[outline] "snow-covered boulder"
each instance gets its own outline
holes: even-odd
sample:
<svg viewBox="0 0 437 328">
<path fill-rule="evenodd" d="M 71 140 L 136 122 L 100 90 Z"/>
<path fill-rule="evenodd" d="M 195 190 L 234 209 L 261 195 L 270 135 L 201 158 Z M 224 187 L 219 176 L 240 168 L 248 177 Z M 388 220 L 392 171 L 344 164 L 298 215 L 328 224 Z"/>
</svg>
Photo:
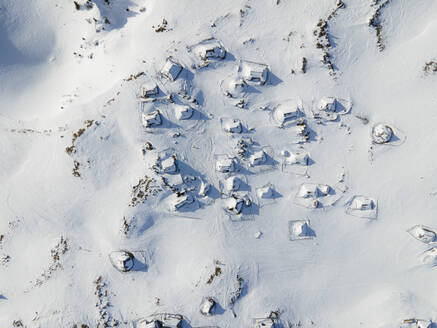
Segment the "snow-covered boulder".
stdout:
<svg viewBox="0 0 437 328">
<path fill-rule="evenodd" d="M 216 161 L 216 171 L 223 173 L 230 173 L 235 171 L 236 167 L 235 160 L 232 158 L 221 158 Z"/>
<path fill-rule="evenodd" d="M 193 114 L 194 111 L 193 110 L 190 106 L 184 105 L 174 105 L 174 109 L 176 118 L 179 120 L 186 120 L 191 118 Z"/>
<path fill-rule="evenodd" d="M 120 251 L 116 251 L 112 252 L 109 256 L 112 264 L 118 271 L 123 272 L 127 272 L 129 271 L 133 268 L 134 264 L 134 256 L 131 252 L 122 250 Z"/>
<path fill-rule="evenodd" d="M 174 60 L 173 58 L 169 57 L 164 65 L 161 71 L 161 74 L 166 77 L 172 81 L 175 81 L 183 69 L 181 65 Z"/>
<path fill-rule="evenodd" d="M 289 221 L 289 236 L 290 240 L 310 239 L 313 238 L 314 234 L 313 230 L 311 229 L 309 220 L 307 219 L 303 219 L 305 220 L 295 220 Z"/>
<path fill-rule="evenodd" d="M 255 83 L 261 85 L 265 84 L 267 82 L 269 71 L 268 65 L 260 63 L 253 62 L 251 61 L 241 60 L 239 70 L 243 79 L 247 82 Z"/>
<path fill-rule="evenodd" d="M 162 120 L 160 112 L 157 110 L 154 111 L 149 113 L 143 113 L 142 116 L 142 122 L 144 126 L 148 128 L 156 126 L 160 126 L 162 124 Z"/>
<path fill-rule="evenodd" d="M 159 93 L 159 89 L 156 83 L 151 81 L 144 83 L 141 87 L 141 96 L 144 98 L 148 98 L 153 96 L 157 96 Z"/>
<path fill-rule="evenodd" d="M 406 231 L 411 235 L 411 236 L 424 243 L 427 244 L 431 243 L 436 241 L 437 237 L 437 236 L 436 232 L 432 229 L 423 225 L 418 224 L 420 225 L 416 225 Z"/>
<path fill-rule="evenodd" d="M 250 156 L 249 160 L 251 165 L 252 166 L 261 165 L 266 163 L 267 159 L 267 155 L 266 154 L 263 150 L 260 150 L 255 152 Z"/>
<path fill-rule="evenodd" d="M 372 129 L 372 139 L 374 143 L 378 144 L 382 144 L 389 143 L 392 138 L 393 134 L 393 130 L 389 125 L 382 123 L 380 123 L 375 125 Z"/>
<path fill-rule="evenodd" d="M 206 297 L 208 298 L 204 298 L 200 307 L 200 312 L 202 315 L 209 316 L 213 314 L 213 311 L 216 305 L 216 301 L 211 297 Z"/>
</svg>

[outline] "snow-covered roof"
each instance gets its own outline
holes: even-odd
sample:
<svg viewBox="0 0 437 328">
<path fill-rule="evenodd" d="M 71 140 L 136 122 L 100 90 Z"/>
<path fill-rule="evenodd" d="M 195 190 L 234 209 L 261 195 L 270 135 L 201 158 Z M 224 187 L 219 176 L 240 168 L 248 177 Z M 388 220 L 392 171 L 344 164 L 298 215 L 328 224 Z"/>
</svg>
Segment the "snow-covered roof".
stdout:
<svg viewBox="0 0 437 328">
<path fill-rule="evenodd" d="M 163 75 L 172 81 L 176 80 L 182 70 L 183 69 L 181 65 L 173 59 L 174 58 L 168 57 L 161 71 L 162 76 Z"/>
<path fill-rule="evenodd" d="M 183 321 L 183 317 L 177 314 L 163 313 L 154 314 L 147 318 L 137 320 L 135 324 L 135 328 L 180 328 Z"/>
<path fill-rule="evenodd" d="M 269 71 L 268 65 L 245 60 L 240 61 L 240 69 L 242 78 L 247 82 L 250 82 L 260 84 L 264 84 L 267 82 Z"/>
<path fill-rule="evenodd" d="M 345 204 L 347 205 L 346 212 L 348 214 L 359 217 L 372 219 L 376 219 L 377 215 L 377 203 L 376 199 L 366 196 L 359 195 L 355 195 Z"/>
<path fill-rule="evenodd" d="M 213 298 L 209 297 L 206 298 L 205 297 L 201 305 L 200 310 L 201 314 L 208 316 L 213 314 L 213 310 L 216 304 L 215 300 Z"/>
<path fill-rule="evenodd" d="M 428 244 L 437 240 L 437 235 L 436 231 L 426 226 L 419 224 L 414 226 L 407 230 L 408 233 L 415 238 L 420 241 L 426 244 Z"/>
<path fill-rule="evenodd" d="M 235 172 L 235 160 L 232 158 L 221 158 L 216 161 L 216 171 L 223 173 Z"/>
<path fill-rule="evenodd" d="M 173 210 L 177 211 L 177 210 L 181 209 L 181 208 L 193 203 L 194 202 L 194 198 L 189 194 L 186 194 L 182 195 L 173 199 L 173 201 L 171 205 Z"/>
<path fill-rule="evenodd" d="M 249 160 L 251 165 L 255 166 L 256 165 L 260 165 L 264 164 L 267 160 L 267 158 L 266 153 L 262 150 L 260 150 L 255 152 L 251 155 Z"/>
<path fill-rule="evenodd" d="M 178 120 L 184 120 L 189 119 L 191 118 L 193 114 L 193 110 L 190 106 L 184 105 L 179 105 L 175 104 L 174 107 L 175 115 Z"/>
<path fill-rule="evenodd" d="M 297 120 L 301 115 L 300 105 L 299 105 L 297 101 L 286 101 L 288 102 L 281 103 L 274 109 L 273 116 L 278 125 L 283 125 L 288 122 Z"/>
<path fill-rule="evenodd" d="M 304 198 L 315 198 L 319 197 L 319 190 L 317 184 L 307 183 L 303 183 L 305 184 L 302 184 L 298 192 L 298 196 Z"/>
<path fill-rule="evenodd" d="M 240 120 L 236 119 L 230 119 L 223 121 L 223 128 L 225 132 L 232 133 L 241 133 L 242 131 L 242 124 Z"/>
<path fill-rule="evenodd" d="M 199 192 L 198 194 L 203 197 L 207 195 L 211 189 L 211 184 L 202 180 L 199 188 Z"/>
<path fill-rule="evenodd" d="M 225 182 L 226 190 L 229 191 L 237 191 L 240 187 L 241 180 L 238 177 L 234 176 L 230 176 L 232 177 L 228 177 Z"/>
<path fill-rule="evenodd" d="M 370 198 L 362 196 L 358 197 L 355 197 L 351 205 L 351 208 L 359 210 L 371 210 L 373 209 L 375 205 L 373 200 Z"/>
<path fill-rule="evenodd" d="M 236 196 L 231 196 L 233 197 L 228 198 L 226 202 L 226 206 L 227 210 L 235 214 L 240 214 L 243 208 L 244 204 L 244 199 Z"/>
<path fill-rule="evenodd" d="M 289 221 L 289 232 L 290 240 L 308 239 L 312 238 L 314 233 L 310 226 L 310 223 L 308 219 L 303 219 L 305 220 L 295 220 Z"/>
<path fill-rule="evenodd" d="M 215 59 L 220 60 L 225 58 L 226 54 L 226 50 L 224 47 L 218 40 L 214 39 L 209 39 L 201 42 L 194 47 L 194 51 L 200 58 L 202 60 L 206 61 L 210 59 Z"/>
<path fill-rule="evenodd" d="M 260 319 L 254 319 L 254 321 L 252 327 L 253 328 L 274 328 L 275 326 L 274 320 L 270 318 L 262 318 Z"/>
<path fill-rule="evenodd" d="M 251 200 L 247 194 L 242 195 L 234 193 L 226 201 L 226 209 L 230 212 L 236 215 L 237 215 L 241 214 L 244 207 L 247 207 L 251 206 Z"/>
<path fill-rule="evenodd" d="M 162 170 L 165 173 L 173 173 L 177 172 L 176 160 L 175 159 L 173 156 L 170 156 L 160 162 Z"/>
<path fill-rule="evenodd" d="M 318 186 L 317 184 L 318 191 L 319 189 L 319 194 L 322 196 L 326 196 L 330 193 L 331 189 L 331 187 L 329 185 L 325 184 L 319 184 Z"/>
<path fill-rule="evenodd" d="M 273 197 L 274 193 L 274 191 L 273 187 L 269 184 L 262 187 L 257 190 L 258 197 L 263 198 L 269 199 Z"/>
<path fill-rule="evenodd" d="M 428 264 L 434 266 L 436 266 L 437 264 L 437 247 L 433 247 L 425 251 L 421 256 L 421 260 L 424 264 Z"/>
<path fill-rule="evenodd" d="M 150 128 L 148 127 L 158 126 L 162 124 L 162 120 L 160 112 L 157 110 L 154 111 L 149 113 L 143 113 L 142 116 L 142 122 L 145 127 Z"/>
<path fill-rule="evenodd" d="M 233 78 L 224 81 L 225 85 L 223 86 L 225 95 L 227 96 L 234 97 L 239 97 L 244 94 L 247 90 L 248 86 L 244 79 L 240 78 L 236 77 L 238 78 Z"/>
<path fill-rule="evenodd" d="M 428 320 L 412 318 L 410 319 L 404 319 L 402 323 L 401 328 L 430 328 L 434 326 L 433 322 L 429 320 Z"/>
<path fill-rule="evenodd" d="M 147 81 L 149 82 L 145 82 L 141 87 L 141 96 L 145 98 L 157 95 L 159 94 L 159 90 L 158 86 L 155 82 L 151 81 Z"/>
<path fill-rule="evenodd" d="M 286 160 L 287 164 L 296 165 L 302 165 L 304 166 L 308 165 L 309 157 L 308 153 L 303 151 L 293 151 L 295 152 L 290 152 L 288 157 L 286 157 Z"/>
<path fill-rule="evenodd" d="M 319 110 L 327 112 L 335 112 L 336 110 L 337 105 L 337 101 L 335 97 L 329 97 L 325 96 L 320 99 L 318 107 L 319 107 Z"/>
</svg>

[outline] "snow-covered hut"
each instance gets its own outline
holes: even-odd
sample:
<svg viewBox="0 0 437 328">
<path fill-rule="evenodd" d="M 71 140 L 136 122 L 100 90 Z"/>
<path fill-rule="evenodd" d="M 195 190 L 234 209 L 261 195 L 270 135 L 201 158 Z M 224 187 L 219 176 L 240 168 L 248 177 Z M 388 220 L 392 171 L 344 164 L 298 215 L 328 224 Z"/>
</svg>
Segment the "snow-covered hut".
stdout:
<svg viewBox="0 0 437 328">
<path fill-rule="evenodd" d="M 134 256 L 131 252 L 123 250 L 119 251 L 116 251 L 112 252 L 109 256 L 112 264 L 118 271 L 123 272 L 127 272 L 131 270 L 133 268 L 134 264 Z"/>
<path fill-rule="evenodd" d="M 172 81 L 175 81 L 181 72 L 183 68 L 182 66 L 171 57 L 168 57 L 161 71 L 161 74 L 166 77 Z"/>
<path fill-rule="evenodd" d="M 243 78 L 246 82 L 250 82 L 262 85 L 266 83 L 268 78 L 269 70 L 268 65 L 245 60 L 241 60 L 239 69 Z"/>
<path fill-rule="evenodd" d="M 235 165 L 235 160 L 232 158 L 219 158 L 216 162 L 216 171 L 223 173 L 227 173 L 234 172 L 236 168 Z"/>
<path fill-rule="evenodd" d="M 148 98 L 153 96 L 157 96 L 159 93 L 159 88 L 156 83 L 155 83 L 151 81 L 144 83 L 141 87 L 141 96 L 144 98 Z"/>
<path fill-rule="evenodd" d="M 193 110 L 190 106 L 184 105 L 174 105 L 174 109 L 176 118 L 179 120 L 185 120 L 190 119 L 193 115 Z"/>
<path fill-rule="evenodd" d="M 143 113 L 142 116 L 142 122 L 144 126 L 148 128 L 156 126 L 160 126 L 162 124 L 162 120 L 160 112 L 157 110 L 154 111 L 149 113 Z"/>
<path fill-rule="evenodd" d="M 249 159 L 250 163 L 252 166 L 261 165 L 265 163 L 266 163 L 267 159 L 266 153 L 262 150 L 258 150 L 260 151 L 257 151 L 252 154 Z"/>
<path fill-rule="evenodd" d="M 200 307 L 200 313 L 203 315 L 208 316 L 213 315 L 213 311 L 216 305 L 216 301 L 211 297 L 207 297 L 205 298 L 204 298 Z"/>
</svg>

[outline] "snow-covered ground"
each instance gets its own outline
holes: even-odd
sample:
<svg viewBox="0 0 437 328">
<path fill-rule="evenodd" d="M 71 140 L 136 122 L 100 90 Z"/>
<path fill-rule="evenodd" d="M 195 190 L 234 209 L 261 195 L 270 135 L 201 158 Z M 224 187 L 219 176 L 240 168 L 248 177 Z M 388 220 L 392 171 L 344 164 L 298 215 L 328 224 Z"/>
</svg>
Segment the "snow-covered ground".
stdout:
<svg viewBox="0 0 437 328">
<path fill-rule="evenodd" d="M 146 322 L 163 319 L 162 313 L 182 315 L 181 327 L 435 327 L 437 316 L 436 254 L 437 176 L 436 171 L 437 123 L 437 2 L 433 0 L 241 0 L 12 0 L 0 1 L 0 327 L 151 327 Z"/>
</svg>

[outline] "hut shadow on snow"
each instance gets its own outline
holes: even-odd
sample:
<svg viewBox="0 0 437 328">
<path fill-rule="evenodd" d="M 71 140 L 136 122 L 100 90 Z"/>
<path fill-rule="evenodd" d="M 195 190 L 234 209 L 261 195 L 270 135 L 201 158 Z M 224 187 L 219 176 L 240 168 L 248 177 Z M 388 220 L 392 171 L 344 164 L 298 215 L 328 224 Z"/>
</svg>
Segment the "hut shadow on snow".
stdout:
<svg viewBox="0 0 437 328">
<path fill-rule="evenodd" d="M 275 86 L 283 82 L 279 77 L 270 71 L 269 73 L 269 77 L 267 83 L 267 85 L 270 85 Z"/>
<path fill-rule="evenodd" d="M 107 18 L 109 22 L 105 24 L 105 30 L 110 31 L 116 29 L 121 29 L 127 24 L 128 18 L 136 16 L 138 14 L 135 12 L 130 10 L 126 10 L 131 6 L 137 7 L 137 4 L 130 0 L 111 0 L 107 1 L 103 0 L 91 0 L 97 7 L 100 12 L 103 19 Z"/>
</svg>

